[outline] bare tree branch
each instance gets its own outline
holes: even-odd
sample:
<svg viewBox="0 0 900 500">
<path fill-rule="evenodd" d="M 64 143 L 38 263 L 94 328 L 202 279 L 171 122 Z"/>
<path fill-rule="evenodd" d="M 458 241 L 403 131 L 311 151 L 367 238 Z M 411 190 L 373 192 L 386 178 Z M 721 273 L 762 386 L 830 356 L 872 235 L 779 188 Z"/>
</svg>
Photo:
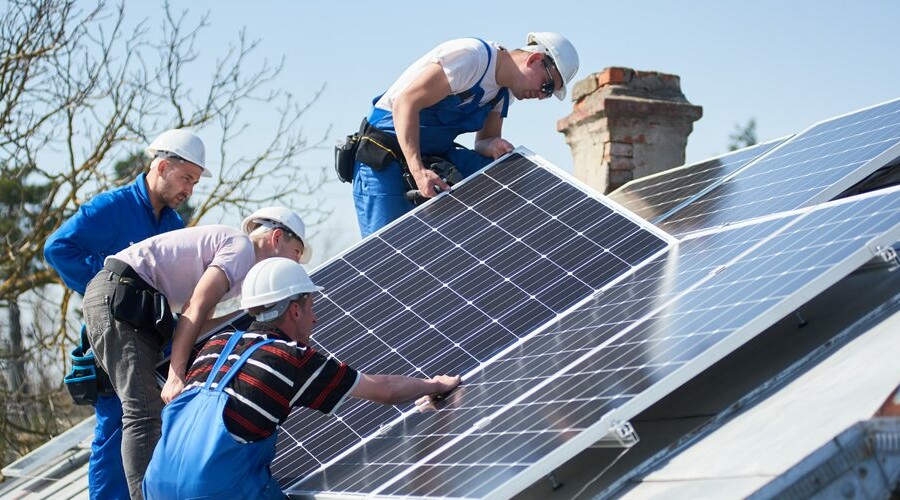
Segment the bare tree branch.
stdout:
<svg viewBox="0 0 900 500">
<path fill-rule="evenodd" d="M 313 89 L 304 105 L 274 84 L 284 65 L 283 56 L 272 62 L 259 56 L 260 42 L 242 30 L 218 53 L 202 54 L 197 45 L 210 20 L 207 14 L 196 16 L 167 4 L 153 21 L 129 22 L 124 1 L 112 6 L 103 0 L 8 0 L 0 16 L 0 257 L 0 313 L 21 301 L 23 345 L 16 345 L 16 359 L 11 361 L 7 330 L 0 326 L 0 405 L 17 404 L 21 410 L 0 417 L 0 446 L 15 455 L 25 452 L 36 440 L 59 431 L 63 424 L 50 417 L 33 420 L 23 417 L 31 412 L 46 416 L 47 401 L 59 400 L 60 374 L 66 370 L 65 354 L 77 337 L 76 302 L 42 258 L 45 239 L 84 202 L 100 192 L 131 182 L 141 169 L 128 169 L 125 177 L 113 167 L 118 161 L 131 157 L 160 132 L 173 127 L 192 127 L 205 138 L 208 152 L 218 152 L 219 164 L 207 166 L 217 174 L 211 182 L 201 183 L 190 202 L 194 208 L 189 224 L 195 224 L 213 214 L 239 215 L 265 204 L 286 204 L 305 211 L 306 220 L 313 226 L 327 217 L 317 193 L 326 176 L 323 168 L 302 165 L 302 154 L 323 144 L 329 131 L 310 141 L 301 126 L 302 117 L 325 88 Z M 36 392 L 24 393 L 3 376 L 5 360 L 18 363 L 23 356 L 34 366 L 55 366 L 54 370 L 32 370 Z M 262 126 L 248 123 L 242 106 L 268 110 L 275 118 Z M 232 147 L 252 131 L 255 138 L 266 126 L 272 130 L 251 151 L 244 147 L 236 154 Z M 24 437 L 16 444 L 8 432 Z"/>
</svg>

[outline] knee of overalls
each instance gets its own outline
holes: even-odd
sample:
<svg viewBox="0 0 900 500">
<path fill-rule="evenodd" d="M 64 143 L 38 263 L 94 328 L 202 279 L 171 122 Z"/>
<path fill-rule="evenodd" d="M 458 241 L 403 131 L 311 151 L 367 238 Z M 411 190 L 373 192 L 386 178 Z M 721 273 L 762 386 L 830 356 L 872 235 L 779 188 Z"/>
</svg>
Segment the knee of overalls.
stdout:
<svg viewBox="0 0 900 500">
<path fill-rule="evenodd" d="M 453 147 L 444 156 L 455 165 L 465 179 L 485 167 L 494 160 L 488 157 L 483 156 L 473 150 L 463 147 Z"/>
<path fill-rule="evenodd" d="M 357 161 L 354 169 L 353 190 L 355 206 L 361 234 L 363 238 L 373 233 L 414 208 L 414 204 L 406 199 L 405 194 L 409 188 L 403 178 L 400 163 L 394 162 L 382 169 L 377 171 L 366 164 Z"/>
</svg>

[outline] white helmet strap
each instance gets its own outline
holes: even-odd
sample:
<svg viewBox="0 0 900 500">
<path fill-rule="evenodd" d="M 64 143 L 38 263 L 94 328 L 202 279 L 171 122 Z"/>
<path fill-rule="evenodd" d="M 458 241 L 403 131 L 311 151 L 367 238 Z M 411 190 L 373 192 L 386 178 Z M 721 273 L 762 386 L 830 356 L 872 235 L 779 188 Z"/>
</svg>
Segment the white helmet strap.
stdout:
<svg viewBox="0 0 900 500">
<path fill-rule="evenodd" d="M 259 225 L 248 235 L 253 236 L 258 235 L 274 229 L 281 229 L 289 235 L 295 238 L 299 239 L 291 229 L 280 223 L 272 221 L 268 219 L 254 219 L 253 222 Z"/>
<path fill-rule="evenodd" d="M 262 311 L 254 315 L 256 320 L 262 322 L 269 322 L 280 318 L 286 311 L 292 301 L 299 300 L 304 294 L 299 294 L 282 299 L 268 306 Z"/>
</svg>

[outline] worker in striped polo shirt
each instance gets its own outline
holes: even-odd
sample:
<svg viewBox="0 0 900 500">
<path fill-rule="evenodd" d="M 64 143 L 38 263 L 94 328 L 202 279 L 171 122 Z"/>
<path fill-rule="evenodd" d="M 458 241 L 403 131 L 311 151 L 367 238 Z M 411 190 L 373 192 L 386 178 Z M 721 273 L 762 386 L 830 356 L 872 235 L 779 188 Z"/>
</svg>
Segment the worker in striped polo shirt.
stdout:
<svg viewBox="0 0 900 500">
<path fill-rule="evenodd" d="M 449 392 L 459 384 L 461 377 L 443 375 L 428 380 L 397 375 L 368 375 L 323 355 L 308 345 L 316 318 L 313 308 L 314 293 L 322 289 L 313 283 L 300 264 L 287 258 L 270 258 L 255 265 L 244 279 L 241 304 L 256 320 L 246 332 L 224 333 L 212 337 L 197 356 L 189 371 L 184 391 L 164 409 L 162 435 L 144 478 L 144 498 L 226 497 L 231 498 L 285 498 L 279 486 L 271 476 L 269 465 L 274 457 L 278 428 L 294 406 L 304 406 L 331 415 L 348 396 L 388 404 L 397 404 L 425 396 L 436 396 Z"/>
</svg>

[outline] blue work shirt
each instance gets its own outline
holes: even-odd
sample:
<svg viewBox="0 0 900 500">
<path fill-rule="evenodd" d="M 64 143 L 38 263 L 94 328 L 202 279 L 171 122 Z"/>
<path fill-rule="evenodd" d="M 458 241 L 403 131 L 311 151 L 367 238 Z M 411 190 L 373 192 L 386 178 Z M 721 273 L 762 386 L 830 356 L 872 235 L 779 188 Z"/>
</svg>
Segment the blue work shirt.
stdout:
<svg viewBox="0 0 900 500">
<path fill-rule="evenodd" d="M 89 281 L 102 269 L 105 258 L 151 236 L 186 227 L 184 222 L 175 210 L 168 207 L 162 209 L 159 220 L 156 219 L 147 191 L 146 174 L 142 174 L 131 184 L 99 194 L 79 207 L 78 211 L 58 228 L 47 240 L 44 247 L 44 258 L 58 273 L 67 287 L 83 295 Z"/>
</svg>

